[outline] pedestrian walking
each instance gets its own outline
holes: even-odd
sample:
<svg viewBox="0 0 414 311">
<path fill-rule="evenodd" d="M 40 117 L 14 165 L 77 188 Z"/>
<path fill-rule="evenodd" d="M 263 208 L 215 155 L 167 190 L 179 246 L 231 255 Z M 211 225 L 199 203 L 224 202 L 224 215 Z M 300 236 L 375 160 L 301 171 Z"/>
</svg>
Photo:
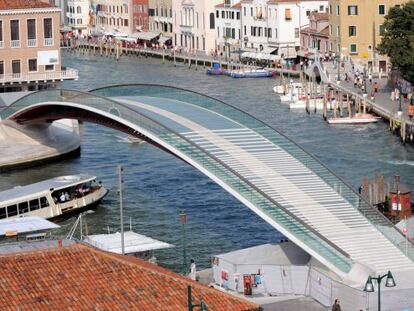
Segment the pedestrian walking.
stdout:
<svg viewBox="0 0 414 311">
<path fill-rule="evenodd" d="M 374 92 L 377 93 L 379 88 L 379 85 L 377 81 L 375 81 L 374 84 Z"/>
<path fill-rule="evenodd" d="M 341 309 L 339 299 L 335 299 L 335 301 L 332 307 L 331 311 L 341 311 Z"/>
<path fill-rule="evenodd" d="M 372 83 L 372 76 L 371 72 L 368 76 L 369 82 L 371 85 Z"/>
<path fill-rule="evenodd" d="M 194 259 L 191 259 L 190 262 L 191 263 L 190 266 L 190 271 L 188 276 L 191 280 L 196 281 L 196 265 Z"/>
</svg>

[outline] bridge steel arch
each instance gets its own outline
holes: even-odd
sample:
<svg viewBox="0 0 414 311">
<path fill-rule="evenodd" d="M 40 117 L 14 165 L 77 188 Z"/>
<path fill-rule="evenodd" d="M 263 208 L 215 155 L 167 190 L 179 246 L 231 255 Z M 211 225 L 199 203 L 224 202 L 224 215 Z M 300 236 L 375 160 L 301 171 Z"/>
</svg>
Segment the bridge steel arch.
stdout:
<svg viewBox="0 0 414 311">
<path fill-rule="evenodd" d="M 404 236 L 381 214 L 370 206 L 349 186 L 314 158 L 282 134 L 246 113 L 213 98 L 176 88 L 156 85 L 120 85 L 83 92 L 68 90 L 57 90 L 37 92 L 22 98 L 1 112 L 2 119 L 22 124 L 49 122 L 63 118 L 73 118 L 104 125 L 139 137 L 187 162 L 213 180 L 249 208 L 300 247 L 341 277 L 347 278 L 356 263 L 366 265 L 378 273 L 390 267 L 401 270 L 413 268 L 414 248 L 410 242 L 408 254 L 402 253 L 406 246 Z M 378 249 L 372 242 L 372 238 L 390 251 L 383 266 L 374 257 L 379 257 Z M 315 195 L 307 192 L 314 181 L 323 187 L 323 191 Z M 356 231 L 352 242 L 345 241 L 351 237 L 340 235 Z M 293 196 L 303 194 L 301 190 L 307 194 L 298 201 Z M 217 128 L 207 128 L 211 124 L 221 123 Z M 318 201 L 317 195 L 323 198 Z"/>
</svg>

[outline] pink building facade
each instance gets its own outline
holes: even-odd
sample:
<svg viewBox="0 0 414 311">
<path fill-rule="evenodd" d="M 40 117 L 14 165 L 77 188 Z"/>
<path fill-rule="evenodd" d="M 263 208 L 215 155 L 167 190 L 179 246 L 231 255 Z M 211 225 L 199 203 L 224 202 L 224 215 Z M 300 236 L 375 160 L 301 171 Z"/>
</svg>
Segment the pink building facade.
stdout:
<svg viewBox="0 0 414 311">
<path fill-rule="evenodd" d="M 300 32 L 301 48 L 301 52 L 302 56 L 309 58 L 313 58 L 316 53 L 320 56 L 327 56 L 329 52 L 329 18 L 328 13 L 311 12 L 309 17 L 310 23 L 308 27 L 303 28 Z"/>
</svg>

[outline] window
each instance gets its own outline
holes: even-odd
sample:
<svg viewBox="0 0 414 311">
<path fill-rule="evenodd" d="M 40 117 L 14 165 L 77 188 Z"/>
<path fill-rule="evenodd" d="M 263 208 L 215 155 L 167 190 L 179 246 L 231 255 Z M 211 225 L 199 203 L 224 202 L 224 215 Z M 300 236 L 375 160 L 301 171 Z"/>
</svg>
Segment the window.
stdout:
<svg viewBox="0 0 414 311">
<path fill-rule="evenodd" d="M 231 36 L 234 40 L 235 38 L 235 30 L 233 27 L 231 30 Z"/>
<path fill-rule="evenodd" d="M 0 76 L 3 75 L 4 75 L 4 61 L 0 61 Z"/>
<path fill-rule="evenodd" d="M 299 38 L 300 36 L 299 28 L 295 28 L 295 38 Z"/>
<path fill-rule="evenodd" d="M 8 206 L 7 209 L 7 213 L 8 217 L 12 217 L 17 215 L 17 206 L 16 204 L 14 205 Z"/>
<path fill-rule="evenodd" d="M 306 16 L 309 17 L 311 12 L 312 11 L 308 10 L 306 12 Z"/>
<path fill-rule="evenodd" d="M 291 15 L 291 11 L 290 8 L 286 8 L 285 11 L 285 20 L 290 20 L 292 19 Z"/>
<path fill-rule="evenodd" d="M 13 60 L 12 63 L 12 73 L 15 74 L 19 74 L 21 73 L 20 64 L 20 60 Z"/>
<path fill-rule="evenodd" d="M 29 211 L 28 204 L 28 202 L 22 202 L 18 204 L 18 207 L 19 215 L 26 213 Z"/>
<path fill-rule="evenodd" d="M 246 16 L 246 7 L 243 8 L 244 16 Z"/>
<path fill-rule="evenodd" d="M 385 15 L 385 5 L 381 4 L 380 4 L 378 8 L 379 10 L 379 15 Z"/>
<path fill-rule="evenodd" d="M 45 65 L 45 70 L 48 71 L 53 71 L 54 69 L 54 65 Z"/>
<path fill-rule="evenodd" d="M 385 34 L 385 28 L 383 24 L 379 25 L 379 34 L 380 36 L 384 36 Z"/>
<path fill-rule="evenodd" d="M 81 8 L 80 6 L 77 6 L 77 14 L 81 14 L 82 13 Z"/>
<path fill-rule="evenodd" d="M 358 15 L 358 6 L 354 5 L 350 5 L 349 7 L 348 5 L 348 15 L 350 16 L 354 16 Z"/>
<path fill-rule="evenodd" d="M 216 14 L 216 18 L 219 18 L 219 11 L 217 9 Z"/>
<path fill-rule="evenodd" d="M 77 20 L 77 24 L 80 25 L 82 24 L 82 19 L 80 18 L 78 19 Z"/>
<path fill-rule="evenodd" d="M 268 38 L 271 38 L 272 36 L 272 29 L 270 28 L 268 28 Z"/>
<path fill-rule="evenodd" d="M 337 36 L 340 36 L 340 26 L 337 26 Z"/>
<path fill-rule="evenodd" d="M 244 27 L 244 35 L 247 35 L 247 28 L 245 24 Z"/>
<path fill-rule="evenodd" d="M 46 18 L 43 20 L 44 30 L 44 38 L 47 39 L 53 38 L 52 20 L 52 18 Z"/>
<path fill-rule="evenodd" d="M 44 208 L 49 206 L 49 204 L 46 198 L 47 197 L 41 197 L 40 200 L 40 204 L 41 208 Z"/>
<path fill-rule="evenodd" d="M 19 20 L 11 20 L 10 23 L 11 39 L 12 41 L 16 41 L 20 40 L 19 31 Z"/>
<path fill-rule="evenodd" d="M 350 44 L 350 53 L 355 54 L 357 53 L 357 44 Z"/>
<path fill-rule="evenodd" d="M 253 16 L 253 7 L 251 7 L 251 16 Z"/>
<path fill-rule="evenodd" d="M 33 199 L 35 200 L 30 200 L 29 203 L 30 211 L 32 211 L 36 210 L 40 208 L 39 201 L 39 199 Z"/>
<path fill-rule="evenodd" d="M 319 6 L 319 11 L 322 12 L 324 11 L 324 6 L 322 5 Z"/>
<path fill-rule="evenodd" d="M 215 29 L 215 18 L 214 13 L 210 13 L 210 29 Z"/>
<path fill-rule="evenodd" d="M 1 20 L 0 21 L 0 42 L 3 42 L 3 24 Z"/>
<path fill-rule="evenodd" d="M 0 219 L 6 218 L 7 214 L 6 216 L 6 209 L 7 208 L 4 207 L 0 208 Z"/>
<path fill-rule="evenodd" d="M 349 37 L 356 36 L 357 36 L 357 30 L 356 26 L 349 26 Z"/>
<path fill-rule="evenodd" d="M 223 9 L 222 13 L 222 17 L 224 20 L 225 16 L 225 11 Z"/>
<path fill-rule="evenodd" d="M 340 12 L 340 8 L 338 4 L 336 7 L 336 15 L 339 16 Z"/>
<path fill-rule="evenodd" d="M 36 20 L 34 19 L 28 19 L 27 22 L 27 32 L 28 40 L 32 40 L 36 39 Z"/>
<path fill-rule="evenodd" d="M 28 62 L 29 68 L 29 72 L 36 72 L 37 70 L 37 59 L 29 59 Z"/>
<path fill-rule="evenodd" d="M 239 20 L 240 20 L 240 12 L 237 12 L 236 15 L 236 19 Z"/>
</svg>

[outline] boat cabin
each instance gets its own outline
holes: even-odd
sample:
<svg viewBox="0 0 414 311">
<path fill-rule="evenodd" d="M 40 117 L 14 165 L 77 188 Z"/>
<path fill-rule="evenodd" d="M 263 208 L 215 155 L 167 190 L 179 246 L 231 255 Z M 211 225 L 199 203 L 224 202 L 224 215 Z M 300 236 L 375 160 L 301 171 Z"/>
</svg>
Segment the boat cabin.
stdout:
<svg viewBox="0 0 414 311">
<path fill-rule="evenodd" d="M 71 213 L 82 208 L 89 206 L 98 202 L 107 194 L 108 190 L 102 187 L 100 183 L 96 183 L 96 176 L 81 174 L 79 175 L 61 176 L 25 186 L 18 186 L 0 193 L 0 219 L 27 216 L 36 216 L 48 219 L 59 217 L 65 214 Z"/>
</svg>

